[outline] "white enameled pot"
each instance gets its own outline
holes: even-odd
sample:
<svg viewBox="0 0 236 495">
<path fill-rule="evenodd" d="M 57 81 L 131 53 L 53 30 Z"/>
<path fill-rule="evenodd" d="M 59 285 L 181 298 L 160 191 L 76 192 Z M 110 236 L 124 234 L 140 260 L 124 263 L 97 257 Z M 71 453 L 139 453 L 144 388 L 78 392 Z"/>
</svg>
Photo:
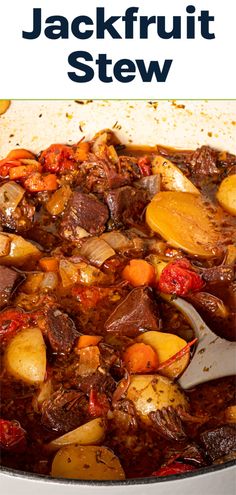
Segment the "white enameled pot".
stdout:
<svg viewBox="0 0 236 495">
<path fill-rule="evenodd" d="M 53 143 L 73 143 L 78 141 L 84 136 L 89 140 L 99 129 L 112 128 L 122 142 L 126 144 L 154 145 L 159 144 L 188 149 L 195 148 L 203 144 L 236 153 L 236 100 L 226 101 L 177 101 L 173 100 L 156 102 L 126 100 L 104 101 L 106 100 L 83 101 L 77 100 L 53 101 L 13 101 L 8 111 L 0 117 L 0 159 L 6 156 L 7 152 L 16 147 L 27 148 L 36 153 Z M 3 469 L 0 475 L 0 486 L 2 495 L 30 495 L 34 493 L 38 495 L 104 495 L 108 494 L 121 495 L 125 492 L 130 495 L 198 495 L 203 493 L 207 495 L 234 495 L 236 491 L 236 466 L 232 463 L 206 468 L 196 473 L 189 473 L 170 479 L 162 478 L 157 481 L 153 479 L 139 480 L 130 480 L 123 482 L 88 482 L 59 480 Z"/>
</svg>

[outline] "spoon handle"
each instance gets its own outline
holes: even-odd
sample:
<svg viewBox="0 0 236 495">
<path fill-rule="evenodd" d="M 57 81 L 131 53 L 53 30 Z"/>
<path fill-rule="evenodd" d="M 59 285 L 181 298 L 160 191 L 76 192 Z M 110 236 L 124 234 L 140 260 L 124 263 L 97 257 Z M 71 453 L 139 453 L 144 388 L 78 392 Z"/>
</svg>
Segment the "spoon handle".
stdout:
<svg viewBox="0 0 236 495">
<path fill-rule="evenodd" d="M 195 309 L 187 302 L 179 298 L 175 298 L 172 302 L 185 316 L 191 325 L 198 340 L 194 355 L 189 365 L 186 370 L 178 380 L 180 385 L 184 389 L 188 389 L 205 382 L 222 377 L 236 374 L 236 342 L 231 342 L 217 336 L 209 329 Z"/>
</svg>

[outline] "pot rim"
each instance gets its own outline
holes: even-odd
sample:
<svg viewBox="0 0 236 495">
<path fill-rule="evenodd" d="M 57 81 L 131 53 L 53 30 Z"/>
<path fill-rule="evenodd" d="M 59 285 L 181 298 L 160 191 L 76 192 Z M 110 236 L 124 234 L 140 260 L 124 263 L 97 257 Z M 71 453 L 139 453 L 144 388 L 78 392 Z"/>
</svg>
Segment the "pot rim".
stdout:
<svg viewBox="0 0 236 495">
<path fill-rule="evenodd" d="M 53 478 L 47 475 L 42 475 L 13 469 L 1 466 L 0 473 L 4 475 L 10 476 L 27 480 L 27 481 L 32 480 L 38 482 L 54 483 L 63 485 L 101 486 L 105 486 L 109 487 L 114 486 L 124 486 L 147 485 L 151 485 L 155 483 L 161 483 L 169 481 L 182 480 L 188 478 L 194 478 L 203 475 L 211 474 L 231 467 L 236 466 L 236 459 L 222 464 L 208 466 L 197 470 L 175 475 L 165 476 L 158 478 L 153 477 L 139 478 L 132 478 L 121 481 L 122 480 L 83 480 L 75 479 Z"/>
</svg>

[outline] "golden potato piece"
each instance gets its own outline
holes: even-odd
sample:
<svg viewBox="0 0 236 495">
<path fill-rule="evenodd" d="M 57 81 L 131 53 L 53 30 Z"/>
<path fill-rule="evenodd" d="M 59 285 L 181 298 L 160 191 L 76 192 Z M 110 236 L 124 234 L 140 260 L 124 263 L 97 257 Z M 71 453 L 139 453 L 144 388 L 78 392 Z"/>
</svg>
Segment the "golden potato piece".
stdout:
<svg viewBox="0 0 236 495">
<path fill-rule="evenodd" d="M 4 114 L 6 112 L 10 105 L 11 101 L 9 100 L 0 100 L 0 115 Z"/>
<path fill-rule="evenodd" d="M 105 434 L 105 423 L 103 418 L 96 418 L 86 423 L 71 431 L 50 442 L 47 446 L 48 449 L 53 450 L 57 450 L 61 447 L 73 444 L 88 445 L 95 445 L 101 443 L 104 438 Z"/>
<path fill-rule="evenodd" d="M 52 465 L 51 474 L 53 477 L 74 479 L 93 480 L 125 480 L 125 475 L 119 460 L 110 449 L 104 447 L 71 445 L 60 449 L 55 456 Z"/>
<path fill-rule="evenodd" d="M 224 209 L 228 212 L 233 215 L 236 215 L 236 174 L 234 174 L 227 177 L 222 181 L 220 185 L 216 196 L 218 201 L 222 207 Z"/>
<path fill-rule="evenodd" d="M 9 233 L 0 233 L 0 244 L 6 236 L 10 243 L 10 248 L 8 254 L 5 256 L 0 256 L 0 263 L 4 265 L 8 265 L 19 266 L 27 265 L 27 269 L 29 267 L 28 264 L 40 258 L 42 254 L 38 248 L 33 244 L 22 237 L 21 236 Z"/>
<path fill-rule="evenodd" d="M 137 340 L 153 347 L 157 354 L 159 364 L 161 364 L 173 356 L 187 345 L 187 342 L 183 339 L 175 335 L 167 333 L 154 331 L 149 331 L 142 334 Z M 160 370 L 160 374 L 168 377 L 172 379 L 177 378 L 186 368 L 189 362 L 190 358 L 190 349 L 186 354 L 172 364 Z"/>
<path fill-rule="evenodd" d="M 148 206 L 146 212 L 146 220 L 150 228 L 159 234 L 174 247 L 180 248 L 189 253 L 204 258 L 209 258 L 216 255 L 218 251 L 216 244 L 219 240 L 219 234 L 214 230 L 213 221 L 208 218 L 210 213 L 204 204 L 200 196 L 191 193 L 175 192 L 158 192 Z"/>
<path fill-rule="evenodd" d="M 44 381 L 46 370 L 46 348 L 42 334 L 39 328 L 30 328 L 24 329 L 14 337 L 13 337 L 8 346 L 5 353 L 5 364 L 7 372 L 17 379 L 21 380 L 28 384 L 38 385 Z"/>
<path fill-rule="evenodd" d="M 151 424 L 151 420 L 149 418 L 149 413 L 164 408 L 171 406 L 174 407 L 181 406 L 186 410 L 188 407 L 188 402 L 183 392 L 176 383 L 163 376 L 157 374 L 155 375 L 135 375 L 131 376 L 131 380 L 126 397 L 134 403 L 136 410 L 142 420 L 147 424 Z"/>
<path fill-rule="evenodd" d="M 161 182 L 163 190 L 172 191 L 178 191 L 187 192 L 199 195 L 200 193 L 198 189 L 194 185 L 182 172 L 178 167 L 173 164 L 173 163 L 162 156 L 159 155 L 155 157 L 152 166 L 152 170 L 154 174 L 161 174 Z"/>
</svg>

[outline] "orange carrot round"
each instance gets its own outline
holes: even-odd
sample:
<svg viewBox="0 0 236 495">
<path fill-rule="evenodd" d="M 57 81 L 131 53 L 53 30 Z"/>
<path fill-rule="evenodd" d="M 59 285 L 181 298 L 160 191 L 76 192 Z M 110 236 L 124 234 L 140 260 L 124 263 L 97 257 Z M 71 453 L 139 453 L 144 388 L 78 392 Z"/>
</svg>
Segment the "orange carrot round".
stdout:
<svg viewBox="0 0 236 495">
<path fill-rule="evenodd" d="M 135 287 L 146 285 L 152 285 L 155 279 L 155 270 L 153 266 L 145 260 L 139 259 L 132 259 L 129 263 L 124 269 L 122 273 L 122 278 L 126 280 Z"/>
<path fill-rule="evenodd" d="M 40 267 L 46 272 L 54 272 L 58 271 L 59 263 L 58 259 L 51 257 L 43 257 L 39 262 Z"/>
<path fill-rule="evenodd" d="M 158 358 L 156 353 L 153 348 L 149 345 L 142 343 L 135 343 L 126 349 L 124 353 L 123 357 L 127 370 L 131 373 L 143 373 L 152 372 L 156 370 L 158 366 Z"/>
</svg>

